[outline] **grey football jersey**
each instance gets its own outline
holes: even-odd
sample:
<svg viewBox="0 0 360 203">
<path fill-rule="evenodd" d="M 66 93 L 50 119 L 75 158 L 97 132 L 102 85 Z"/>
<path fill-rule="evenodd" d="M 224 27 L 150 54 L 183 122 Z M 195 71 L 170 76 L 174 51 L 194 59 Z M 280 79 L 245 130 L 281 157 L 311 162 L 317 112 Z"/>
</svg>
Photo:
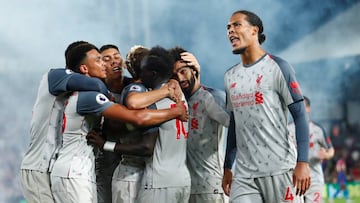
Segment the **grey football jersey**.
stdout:
<svg viewBox="0 0 360 203">
<path fill-rule="evenodd" d="M 227 96 L 227 108 L 234 113 L 237 147 L 235 176 L 243 177 L 247 178 L 252 177 L 260 177 L 283 173 L 293 168 L 296 163 L 296 158 L 291 148 L 291 141 L 287 129 L 287 125 L 288 105 L 303 99 L 299 85 L 296 80 L 294 71 L 288 63 L 279 58 L 266 54 L 255 63 L 249 66 L 245 66 L 241 63 L 236 65 L 225 73 L 224 79 Z"/>
<path fill-rule="evenodd" d="M 28 149 L 22 160 L 21 169 L 25 169 L 34 170 L 42 172 L 47 172 L 49 169 L 50 160 L 53 155 L 55 148 L 61 144 L 61 139 L 59 136 L 61 133 L 61 127 L 64 104 L 67 98 L 65 95 L 60 95 L 56 96 L 50 93 L 50 91 L 59 92 L 65 92 L 67 82 L 70 76 L 71 72 L 62 69 L 60 70 L 51 70 L 47 73 L 43 75 L 39 86 L 36 100 L 32 110 L 33 113 L 31 121 L 30 138 L 30 144 Z M 56 71 L 56 77 L 49 77 L 50 71 Z"/>
<path fill-rule="evenodd" d="M 130 155 L 123 154 L 122 157 L 121 164 L 123 165 L 127 165 L 132 166 L 128 169 L 126 170 L 122 170 L 126 173 L 125 174 L 121 174 L 126 177 L 131 175 L 135 173 L 141 169 L 144 169 L 145 165 L 145 157 L 140 156 Z M 147 128 L 137 127 L 136 127 L 130 124 L 126 124 L 126 128 L 124 132 L 120 135 L 120 142 L 126 144 L 131 144 L 140 142 L 142 135 L 143 137 L 142 132 Z M 129 94 L 129 93 L 134 92 L 140 93 L 148 91 L 144 85 L 137 83 L 132 83 L 125 87 L 121 93 L 120 102 L 121 103 L 126 106 L 126 102 L 125 101 Z M 136 168 L 133 167 L 138 167 Z"/>
<path fill-rule="evenodd" d="M 229 115 L 225 110 L 225 93 L 222 91 L 202 86 L 188 99 L 189 111 L 189 133 L 187 151 L 187 162 L 191 177 L 191 194 L 214 193 L 223 193 L 221 185 L 223 173 L 224 152 L 224 127 L 228 127 L 229 123 Z"/>
<path fill-rule="evenodd" d="M 142 186 L 146 188 L 154 188 L 177 187 L 190 186 L 190 175 L 186 163 L 186 152 L 188 133 L 188 122 L 183 122 L 177 119 L 173 119 L 163 123 L 159 127 L 159 134 L 155 146 L 153 156 L 147 159 L 142 182 Z M 176 105 L 173 101 L 167 98 L 165 98 L 155 103 L 158 110 L 159 109 L 165 109 L 173 107 Z M 185 105 L 187 109 L 187 104 L 185 101 Z"/>
<path fill-rule="evenodd" d="M 89 180 L 95 182 L 95 158 L 92 146 L 87 144 L 86 136 L 91 129 L 98 126 L 100 122 L 102 112 L 115 103 L 109 101 L 107 97 L 101 93 L 90 91 L 84 92 L 74 92 L 72 96 L 69 97 L 64 113 L 64 131 L 62 137 L 63 141 L 63 145 L 59 152 L 58 159 L 55 161 L 51 176 L 55 176 L 69 178 L 79 178 Z"/>
</svg>

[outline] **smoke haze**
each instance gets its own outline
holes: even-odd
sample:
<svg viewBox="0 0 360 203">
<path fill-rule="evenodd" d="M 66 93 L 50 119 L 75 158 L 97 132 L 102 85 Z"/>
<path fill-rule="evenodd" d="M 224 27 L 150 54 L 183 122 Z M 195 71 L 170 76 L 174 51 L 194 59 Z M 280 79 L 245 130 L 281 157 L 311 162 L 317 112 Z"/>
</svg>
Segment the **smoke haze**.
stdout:
<svg viewBox="0 0 360 203">
<path fill-rule="evenodd" d="M 269 52 L 289 60 L 293 64 L 304 92 L 311 97 L 315 106 L 320 108 L 313 116 L 325 122 L 331 119 L 343 119 L 347 111 L 341 106 L 347 103 L 347 98 L 352 98 L 351 106 L 359 106 L 360 96 L 355 87 L 359 87 L 359 53 L 352 52 L 335 59 L 315 58 L 309 60 L 297 60 L 299 52 L 304 52 L 304 43 L 308 47 L 320 40 L 322 33 L 319 29 L 353 8 L 360 12 L 358 0 L 334 0 L 320 1 L 304 0 L 300 1 L 264 0 L 257 1 L 247 0 L 216 0 L 198 1 L 188 0 L 176 1 L 158 0 L 154 1 L 138 0 L 109 0 L 105 1 L 89 0 L 63 1 L 47 0 L 35 0 L 30 1 L 14 0 L 1 2 L 0 13 L 0 85 L 2 96 L 0 102 L 2 109 L 0 144 L 0 153 L 9 155 L 0 161 L 0 182 L 9 186 L 0 185 L 0 202 L 16 202 L 17 198 L 21 198 L 21 192 L 18 182 L 18 175 L 20 160 L 29 142 L 29 127 L 31 116 L 31 109 L 36 96 L 37 86 L 42 74 L 50 68 L 64 67 L 64 50 L 73 41 L 84 40 L 92 43 L 99 47 L 105 44 L 113 44 L 118 45 L 123 57 L 134 44 L 140 44 L 148 47 L 160 45 L 166 48 L 181 46 L 195 55 L 201 64 L 202 84 L 223 89 L 223 74 L 229 68 L 240 61 L 240 56 L 231 54 L 231 47 L 226 35 L 226 25 L 230 16 L 234 11 L 242 9 L 254 11 L 262 18 L 267 38 L 263 46 Z M 336 37 L 324 43 L 337 47 L 342 45 L 336 42 L 344 30 L 350 28 L 358 31 L 352 34 L 358 35 L 360 27 L 357 15 L 357 21 L 346 21 L 339 31 L 334 27 L 327 28 L 327 33 L 332 32 Z M 321 33 L 313 41 L 313 33 Z M 346 35 L 349 41 L 356 36 Z M 326 108 L 322 110 L 322 103 L 327 102 Z M 357 118 L 352 115 L 349 117 L 357 122 Z M 360 112 L 358 108 L 353 112 Z M 329 108 L 333 110 L 330 114 Z"/>
</svg>

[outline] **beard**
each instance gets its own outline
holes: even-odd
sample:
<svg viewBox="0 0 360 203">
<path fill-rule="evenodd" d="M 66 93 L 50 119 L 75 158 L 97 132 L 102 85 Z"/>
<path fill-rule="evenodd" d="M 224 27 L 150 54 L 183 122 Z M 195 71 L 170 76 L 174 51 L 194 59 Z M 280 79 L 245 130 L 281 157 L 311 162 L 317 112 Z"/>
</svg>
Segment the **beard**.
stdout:
<svg viewBox="0 0 360 203">
<path fill-rule="evenodd" d="M 233 50 L 232 53 L 238 55 L 239 54 L 243 54 L 245 52 L 246 48 L 246 47 L 242 48 L 238 48 Z"/>
<path fill-rule="evenodd" d="M 189 98 L 191 95 L 195 85 L 195 79 L 193 74 L 192 76 L 188 82 L 189 83 L 188 87 L 184 88 L 182 88 L 182 90 L 186 98 Z"/>
</svg>

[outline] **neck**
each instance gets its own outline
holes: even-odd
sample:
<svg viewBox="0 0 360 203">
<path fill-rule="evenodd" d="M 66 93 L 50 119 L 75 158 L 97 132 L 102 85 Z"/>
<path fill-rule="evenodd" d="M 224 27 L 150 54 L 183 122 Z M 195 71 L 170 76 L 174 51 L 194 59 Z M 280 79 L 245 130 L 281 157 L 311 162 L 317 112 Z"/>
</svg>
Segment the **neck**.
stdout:
<svg viewBox="0 0 360 203">
<path fill-rule="evenodd" d="M 250 65 L 254 63 L 260 59 L 266 52 L 259 46 L 255 46 L 257 47 L 248 47 L 242 55 L 241 53 L 241 59 L 243 64 L 248 65 Z"/>
<path fill-rule="evenodd" d="M 192 91 L 191 90 L 191 95 L 195 93 L 201 86 L 200 83 L 196 82 Z"/>
<path fill-rule="evenodd" d="M 123 81 L 123 79 L 119 80 L 121 79 L 112 80 L 110 79 L 106 79 L 105 81 L 106 85 L 111 92 L 117 93 L 121 93 L 122 90 L 124 86 Z"/>
</svg>

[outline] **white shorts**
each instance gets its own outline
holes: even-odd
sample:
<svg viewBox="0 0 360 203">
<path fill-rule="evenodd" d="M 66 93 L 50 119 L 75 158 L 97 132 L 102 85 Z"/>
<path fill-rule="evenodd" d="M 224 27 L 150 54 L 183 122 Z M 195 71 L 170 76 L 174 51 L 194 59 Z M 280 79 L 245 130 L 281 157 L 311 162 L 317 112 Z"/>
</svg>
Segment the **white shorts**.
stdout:
<svg viewBox="0 0 360 203">
<path fill-rule="evenodd" d="M 238 178 L 234 179 L 231 186 L 230 197 L 230 203 L 255 203 L 259 202 L 264 203 L 297 203 L 296 193 L 295 189 L 292 184 L 292 177 L 293 171 L 285 172 L 287 173 L 271 176 L 262 177 L 256 178 Z"/>
<path fill-rule="evenodd" d="M 136 181 L 128 181 L 114 180 L 113 178 L 112 183 L 112 202 L 115 203 L 134 203 L 136 199 L 140 186 L 140 180 Z"/>
<path fill-rule="evenodd" d="M 302 202 L 309 203 L 319 203 L 323 202 L 323 194 L 324 186 L 322 184 L 318 183 L 317 184 L 311 183 L 310 187 L 306 192 L 304 196 L 304 201 Z"/>
<path fill-rule="evenodd" d="M 20 174 L 20 179 L 24 197 L 25 197 L 26 201 L 30 203 L 33 202 L 40 202 L 53 203 L 54 201 L 53 196 L 51 191 L 50 180 L 50 174 L 47 172 L 42 172 L 31 170 L 25 169 L 21 169 Z"/>
<path fill-rule="evenodd" d="M 97 196 L 96 183 L 88 180 L 83 179 L 65 178 L 61 177 L 51 176 L 52 190 L 54 198 L 57 203 L 97 203 Z"/>
</svg>

